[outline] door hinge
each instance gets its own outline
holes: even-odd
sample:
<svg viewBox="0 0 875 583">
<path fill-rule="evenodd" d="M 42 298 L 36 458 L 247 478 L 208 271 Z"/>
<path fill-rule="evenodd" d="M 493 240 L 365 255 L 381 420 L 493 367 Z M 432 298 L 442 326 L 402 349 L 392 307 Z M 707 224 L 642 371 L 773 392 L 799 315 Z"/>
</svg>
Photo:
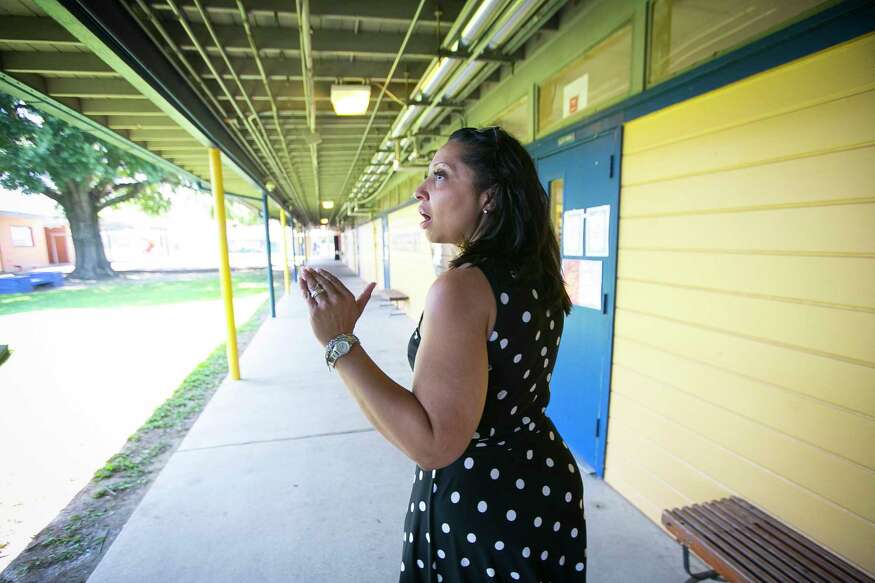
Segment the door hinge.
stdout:
<svg viewBox="0 0 875 583">
<path fill-rule="evenodd" d="M 600 435 L 600 418 L 596 418 L 595 431 L 595 436 L 597 439 Z"/>
</svg>

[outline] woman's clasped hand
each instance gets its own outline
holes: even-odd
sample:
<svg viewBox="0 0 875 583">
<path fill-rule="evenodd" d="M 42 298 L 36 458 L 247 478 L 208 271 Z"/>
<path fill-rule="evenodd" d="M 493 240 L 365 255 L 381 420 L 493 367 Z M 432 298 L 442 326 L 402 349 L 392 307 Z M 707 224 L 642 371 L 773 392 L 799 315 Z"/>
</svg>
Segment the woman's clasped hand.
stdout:
<svg viewBox="0 0 875 583">
<path fill-rule="evenodd" d="M 327 270 L 319 268 L 304 267 L 298 283 L 303 297 L 308 303 L 312 330 L 317 341 L 324 346 L 332 339 L 342 334 L 352 334 L 358 320 L 369 301 L 376 284 L 371 282 L 357 298 L 341 280 Z"/>
</svg>

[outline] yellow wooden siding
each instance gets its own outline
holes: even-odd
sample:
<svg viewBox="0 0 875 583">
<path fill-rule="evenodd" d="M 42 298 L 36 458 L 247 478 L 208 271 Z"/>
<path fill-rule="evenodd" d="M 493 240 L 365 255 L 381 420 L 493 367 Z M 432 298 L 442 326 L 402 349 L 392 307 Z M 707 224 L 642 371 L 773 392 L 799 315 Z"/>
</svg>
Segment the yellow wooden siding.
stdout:
<svg viewBox="0 0 875 583">
<path fill-rule="evenodd" d="M 410 205 L 388 215 L 390 244 L 390 275 L 392 288 L 406 293 L 411 299 L 407 304 L 407 314 L 417 321 L 424 307 L 426 294 L 435 277 L 431 246 L 419 226 L 421 218 L 415 205 Z"/>
<path fill-rule="evenodd" d="M 367 282 L 375 281 L 376 253 L 372 222 L 361 225 L 356 229 L 358 241 L 359 265 L 359 274 L 360 278 Z"/>
<path fill-rule="evenodd" d="M 383 251 L 383 233 L 382 220 L 380 219 L 372 223 L 374 231 L 375 249 L 375 279 L 372 280 L 377 284 L 376 289 L 384 289 L 384 273 L 385 269 Z"/>
<path fill-rule="evenodd" d="M 349 229 L 343 233 L 343 261 L 353 272 L 357 272 L 356 234 L 356 229 Z"/>
<path fill-rule="evenodd" d="M 778 115 L 872 89 L 875 66 L 875 35 L 869 34 L 810 58 L 798 60 L 776 69 L 766 71 L 691 100 L 677 104 L 635 121 L 636 133 L 624 135 L 624 152 L 634 153 Z"/>
<path fill-rule="evenodd" d="M 871 34 L 630 122 L 625 128 L 620 215 L 617 303 L 606 479 L 656 522 L 665 508 L 735 494 L 751 500 L 871 572 L 875 570 L 875 360 L 875 114 L 875 35 Z"/>
</svg>

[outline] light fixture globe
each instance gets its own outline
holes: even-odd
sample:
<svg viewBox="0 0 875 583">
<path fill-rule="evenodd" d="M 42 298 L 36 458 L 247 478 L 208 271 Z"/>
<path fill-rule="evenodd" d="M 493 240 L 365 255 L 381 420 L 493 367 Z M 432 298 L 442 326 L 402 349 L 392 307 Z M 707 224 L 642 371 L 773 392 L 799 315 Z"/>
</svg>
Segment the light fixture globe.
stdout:
<svg viewBox="0 0 875 583">
<path fill-rule="evenodd" d="M 340 116 L 347 115 L 364 115 L 367 111 L 369 103 L 371 91 L 370 85 L 345 85 L 335 84 L 331 86 L 330 97 L 331 102 L 336 114 Z"/>
</svg>

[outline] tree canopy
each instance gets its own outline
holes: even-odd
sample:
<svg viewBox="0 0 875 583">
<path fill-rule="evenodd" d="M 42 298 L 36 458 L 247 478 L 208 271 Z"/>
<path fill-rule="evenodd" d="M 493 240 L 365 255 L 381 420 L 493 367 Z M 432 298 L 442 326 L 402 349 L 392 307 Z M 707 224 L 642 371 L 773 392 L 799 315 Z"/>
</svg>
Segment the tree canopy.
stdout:
<svg viewBox="0 0 875 583">
<path fill-rule="evenodd" d="M 59 119 L 46 115 L 9 95 L 0 93 L 0 186 L 28 194 L 43 194 L 61 203 L 72 187 L 87 190 L 96 211 L 134 198 L 148 212 L 157 213 L 169 208 L 169 202 L 159 191 L 160 184 L 179 183 L 179 178 L 131 153 L 107 144 L 96 137 Z"/>
<path fill-rule="evenodd" d="M 0 187 L 29 194 L 43 194 L 59 203 L 68 219 L 76 255 L 76 264 L 72 276 L 87 279 L 107 278 L 116 275 L 105 255 L 99 228 L 99 211 L 126 201 L 136 201 L 145 212 L 156 214 L 168 209 L 171 202 L 159 192 L 162 184 L 180 184 L 179 177 L 125 150 L 108 144 L 91 134 L 50 115 L 43 115 L 38 110 L 11 96 L 0 92 Z"/>
</svg>

